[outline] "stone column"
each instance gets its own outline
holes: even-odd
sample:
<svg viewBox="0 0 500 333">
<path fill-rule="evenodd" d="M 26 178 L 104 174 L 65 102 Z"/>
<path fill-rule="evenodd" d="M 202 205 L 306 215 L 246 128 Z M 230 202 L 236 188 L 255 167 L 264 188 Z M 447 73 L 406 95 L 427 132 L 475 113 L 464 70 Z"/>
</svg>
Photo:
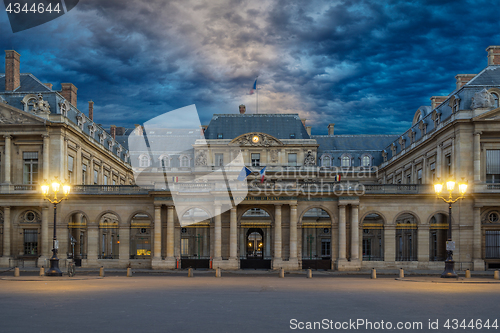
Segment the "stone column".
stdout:
<svg viewBox="0 0 500 333">
<path fill-rule="evenodd" d="M 279 204 L 275 205 L 275 221 L 274 226 L 275 232 L 274 247 L 274 259 L 278 259 L 281 260 L 282 254 L 282 244 L 281 215 L 281 206 L 282 205 Z"/>
<path fill-rule="evenodd" d="M 174 231 L 175 233 L 174 222 L 174 206 L 168 206 L 167 217 L 167 259 L 172 260 L 174 260 L 174 242 L 175 236 Z"/>
<path fill-rule="evenodd" d="M 11 142 L 12 136 L 6 135 L 8 136 L 4 136 L 5 140 L 5 156 L 4 161 L 5 159 L 4 166 L 4 181 L 7 185 L 11 183 Z"/>
<path fill-rule="evenodd" d="M 240 227 L 240 257 L 242 257 L 246 258 L 246 245 L 244 229 Z M 266 241 L 266 248 L 267 246 L 267 239 Z M 267 233 L 265 237 L 267 238 Z M 266 250 L 267 252 L 267 249 Z"/>
<path fill-rule="evenodd" d="M 289 259 L 292 260 L 296 260 L 297 258 L 297 205 L 292 204 L 291 206 L 290 204 L 290 254 Z"/>
<path fill-rule="evenodd" d="M 237 211 L 236 207 L 232 207 L 230 211 L 230 259 L 237 259 Z"/>
<path fill-rule="evenodd" d="M 203 228 L 203 235 L 202 256 L 210 257 L 209 248 L 209 243 L 210 245 L 209 238 L 210 232 L 210 227 L 205 227 L 207 228 Z"/>
<path fill-rule="evenodd" d="M 161 209 L 162 205 L 155 205 L 154 210 L 155 208 L 154 219 L 154 240 L 153 245 L 154 243 L 153 254 L 153 260 L 158 261 L 162 260 L 161 259 L 161 242 L 162 244 L 161 235 L 162 228 L 161 217 Z"/>
<path fill-rule="evenodd" d="M 482 241 L 481 218 L 481 207 L 474 207 L 473 214 L 473 223 L 474 221 L 473 230 L 473 251 L 472 255 L 473 263 L 473 269 L 476 271 L 484 271 L 485 269 L 484 261 L 482 258 Z"/>
<path fill-rule="evenodd" d="M 93 185 L 94 183 L 94 166 L 93 157 L 94 156 L 90 155 L 89 160 L 88 175 L 87 180 L 87 184 L 89 185 Z"/>
<path fill-rule="evenodd" d="M 396 226 L 394 225 L 385 225 L 384 228 L 384 261 L 389 262 L 393 262 L 395 261 L 396 249 L 396 242 L 395 238 L 396 234 Z"/>
<path fill-rule="evenodd" d="M 43 150 L 42 154 L 43 162 L 43 179 L 38 183 L 43 183 L 41 182 L 45 180 L 50 181 L 49 168 L 50 168 L 49 157 L 49 148 L 50 142 L 49 135 L 42 135 L 43 139 Z"/>
<path fill-rule="evenodd" d="M 358 260 L 359 260 L 359 206 L 357 205 L 352 205 L 351 224 L 351 261 Z"/>
<path fill-rule="evenodd" d="M 418 225 L 417 236 L 417 258 L 419 262 L 429 262 L 429 230 L 430 226 L 428 225 L 420 225 L 419 227 Z"/>
<path fill-rule="evenodd" d="M 428 179 L 427 176 L 427 159 L 425 155 L 424 154 L 422 161 L 422 184 L 426 184 Z"/>
<path fill-rule="evenodd" d="M 129 262 L 130 256 L 130 227 L 128 226 L 120 226 L 119 231 L 119 241 L 120 239 L 119 248 L 119 261 L 125 264 Z"/>
<path fill-rule="evenodd" d="M 339 238 L 338 242 L 339 244 L 338 259 L 341 260 L 346 260 L 346 205 L 344 204 L 339 204 Z"/>
<path fill-rule="evenodd" d="M 221 208 L 220 204 L 215 206 L 215 210 L 214 241 L 214 260 L 222 260 L 221 251 L 221 231 L 222 233 L 221 226 Z"/>
<path fill-rule="evenodd" d="M 474 135 L 473 146 L 473 150 L 474 172 L 474 182 L 480 182 L 481 180 L 481 161 L 480 163 L 481 157 L 480 137 L 482 133 L 483 132 L 475 132 Z"/>
<path fill-rule="evenodd" d="M 98 243 L 99 245 L 99 234 L 98 227 L 96 226 L 88 226 L 87 236 L 87 246 L 88 246 L 87 250 L 88 252 L 87 259 L 89 266 L 96 265 L 97 265 L 98 247 L 99 249 Z"/>
<path fill-rule="evenodd" d="M 270 258 L 271 256 L 271 230 L 270 228 L 266 228 L 265 231 L 265 238 L 266 236 L 265 246 L 264 257 Z M 243 243 L 244 243 L 246 247 L 246 243 L 245 240 Z M 247 254 L 244 251 L 245 255 Z"/>
<path fill-rule="evenodd" d="M 10 211 L 10 207 L 4 207 L 4 215 L 3 236 L 3 257 L 10 257 L 11 253 L 11 222 Z"/>
<path fill-rule="evenodd" d="M 51 251 L 50 247 L 49 222 L 49 208 L 47 207 L 42 207 L 42 211 L 41 232 L 41 253 L 43 257 L 47 257 L 48 259 L 51 255 L 50 253 Z"/>
</svg>

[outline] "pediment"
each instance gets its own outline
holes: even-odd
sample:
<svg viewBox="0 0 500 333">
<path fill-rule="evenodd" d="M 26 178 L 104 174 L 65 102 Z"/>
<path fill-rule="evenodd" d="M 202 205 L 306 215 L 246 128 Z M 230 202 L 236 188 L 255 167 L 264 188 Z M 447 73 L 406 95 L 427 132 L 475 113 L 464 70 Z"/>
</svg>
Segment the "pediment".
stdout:
<svg viewBox="0 0 500 333">
<path fill-rule="evenodd" d="M 500 108 L 496 108 L 494 109 L 477 116 L 472 119 L 474 121 L 485 121 L 496 120 L 500 120 Z"/>
<path fill-rule="evenodd" d="M 283 146 L 282 142 L 276 138 L 270 135 L 264 133 L 258 132 L 250 132 L 252 133 L 247 133 L 239 136 L 234 139 L 229 143 L 230 145 L 247 146 L 265 147 L 276 146 Z"/>
<path fill-rule="evenodd" d="M 46 120 L 6 104 L 0 104 L 0 125 L 16 125 L 18 124 L 23 125 L 27 124 L 28 125 L 37 125 L 46 123 Z"/>
</svg>

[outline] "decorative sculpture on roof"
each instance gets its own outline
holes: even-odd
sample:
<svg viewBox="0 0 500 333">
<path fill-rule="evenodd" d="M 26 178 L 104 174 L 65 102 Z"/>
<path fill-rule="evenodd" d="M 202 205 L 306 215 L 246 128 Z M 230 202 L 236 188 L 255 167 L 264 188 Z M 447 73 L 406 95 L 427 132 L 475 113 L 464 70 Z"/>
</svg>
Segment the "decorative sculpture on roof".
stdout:
<svg viewBox="0 0 500 333">
<path fill-rule="evenodd" d="M 204 150 L 202 150 L 197 153 L 195 161 L 195 166 L 206 166 L 207 164 L 207 158 L 206 154 Z"/>
<path fill-rule="evenodd" d="M 309 150 L 306 155 L 304 159 L 304 166 L 312 166 L 316 165 L 316 161 L 314 155 L 311 150 Z"/>
<path fill-rule="evenodd" d="M 476 93 L 472 99 L 471 109 L 486 108 L 493 108 L 495 104 L 495 102 L 493 97 L 485 88 L 481 91 Z"/>
<path fill-rule="evenodd" d="M 50 112 L 50 106 L 48 102 L 43 100 L 43 97 L 41 93 L 39 93 L 37 97 L 37 101 L 34 104 L 32 110 L 32 112 L 36 114 L 38 113 L 49 114 Z"/>
<path fill-rule="evenodd" d="M 270 135 L 263 133 L 255 132 L 257 133 L 250 133 L 244 134 L 232 140 L 230 144 L 235 144 L 241 146 L 261 146 L 265 147 L 276 146 L 282 146 L 283 144 L 277 139 Z"/>
</svg>

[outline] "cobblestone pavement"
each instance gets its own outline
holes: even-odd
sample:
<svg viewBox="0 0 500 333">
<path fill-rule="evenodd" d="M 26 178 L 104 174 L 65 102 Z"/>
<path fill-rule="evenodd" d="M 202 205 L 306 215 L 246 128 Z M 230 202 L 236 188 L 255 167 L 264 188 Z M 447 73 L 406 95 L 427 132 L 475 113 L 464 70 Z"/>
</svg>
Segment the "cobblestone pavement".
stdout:
<svg viewBox="0 0 500 333">
<path fill-rule="evenodd" d="M 491 278 L 493 273 L 469 280 L 475 283 L 443 283 L 435 276 L 414 275 L 398 281 L 394 275 L 382 275 L 374 281 L 367 275 L 338 275 L 315 272 L 312 279 L 306 278 L 305 274 L 286 274 L 284 278 L 279 278 L 276 272 L 253 272 L 239 273 L 223 272 L 222 278 L 215 278 L 211 271 L 196 271 L 193 278 L 188 278 L 187 274 L 151 275 L 127 277 L 120 271 L 100 279 L 95 276 L 81 274 L 78 279 L 65 277 L 53 278 L 22 275 L 19 279 L 6 276 L 0 281 L 0 294 L 1 332 L 234 332 L 276 332 L 301 331 L 300 327 L 327 328 L 337 332 L 357 331 L 366 332 L 388 332 L 392 331 L 413 332 L 466 332 L 499 331 L 492 328 L 477 329 L 478 320 L 492 324 L 499 316 L 500 284 Z M 447 319 L 458 319 L 457 330 L 443 328 Z M 437 324 L 437 330 L 429 329 L 429 323 Z M 468 326 L 460 328 L 463 318 Z M 402 330 L 396 329 L 400 322 Z M 455 322 L 449 321 L 452 328 Z"/>
</svg>

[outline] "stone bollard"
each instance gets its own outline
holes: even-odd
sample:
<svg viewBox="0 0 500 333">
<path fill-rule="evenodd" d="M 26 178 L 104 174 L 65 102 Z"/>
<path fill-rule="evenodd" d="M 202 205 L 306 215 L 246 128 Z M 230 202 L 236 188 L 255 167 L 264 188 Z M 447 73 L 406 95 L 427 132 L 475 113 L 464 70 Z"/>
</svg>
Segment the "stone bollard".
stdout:
<svg viewBox="0 0 500 333">
<path fill-rule="evenodd" d="M 471 278 L 470 268 L 469 270 L 468 268 L 465 272 L 465 278 Z"/>
<path fill-rule="evenodd" d="M 312 278 L 312 270 L 310 269 L 308 269 L 307 274 L 307 278 Z"/>
<path fill-rule="evenodd" d="M 494 272 L 494 278 L 495 280 L 499 280 L 500 279 L 499 272 L 500 271 L 496 270 Z"/>
<path fill-rule="evenodd" d="M 188 277 L 193 277 L 193 273 L 192 268 L 189 268 L 188 271 Z"/>
<path fill-rule="evenodd" d="M 375 279 L 377 278 L 376 273 L 376 269 L 374 268 L 372 268 L 371 275 L 371 279 Z"/>
<path fill-rule="evenodd" d="M 404 278 L 404 272 L 403 268 L 400 268 L 399 274 L 399 278 Z"/>
<path fill-rule="evenodd" d="M 20 276 L 20 272 L 18 267 L 15 267 L 14 270 L 14 277 L 18 277 Z"/>
<path fill-rule="evenodd" d="M 105 275 L 104 268 L 102 265 L 100 268 L 99 275 L 100 277 L 104 277 Z"/>
<path fill-rule="evenodd" d="M 220 279 L 221 275 L 221 269 L 220 268 L 216 268 L 215 277 L 219 277 Z"/>
<path fill-rule="evenodd" d="M 131 267 L 127 267 L 127 275 L 125 276 L 129 277 L 132 277 L 132 272 Z"/>
<path fill-rule="evenodd" d="M 39 274 L 40 276 L 44 276 L 45 275 L 45 271 L 43 265 L 40 269 L 40 273 Z"/>
<path fill-rule="evenodd" d="M 284 269 L 282 268 L 280 268 L 279 275 L 280 278 L 284 278 Z"/>
</svg>

